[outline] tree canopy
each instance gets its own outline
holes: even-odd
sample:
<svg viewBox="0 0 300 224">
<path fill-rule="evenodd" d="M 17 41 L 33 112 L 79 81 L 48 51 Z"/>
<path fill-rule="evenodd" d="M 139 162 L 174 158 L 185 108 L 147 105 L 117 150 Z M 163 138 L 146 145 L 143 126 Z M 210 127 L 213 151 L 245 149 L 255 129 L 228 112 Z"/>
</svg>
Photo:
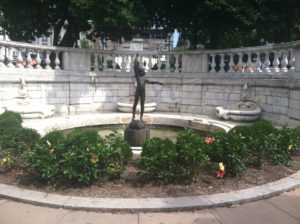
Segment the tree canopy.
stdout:
<svg viewBox="0 0 300 224">
<path fill-rule="evenodd" d="M 296 0 L 207 0 L 200 1 L 196 0 L 185 1 L 180 0 L 64 0 L 0 0 L 0 9 L 2 13 L 0 20 L 0 26 L 5 30 L 12 40 L 21 41 L 28 41 L 33 40 L 35 36 L 50 35 L 50 27 L 54 27 L 54 45 L 73 46 L 79 36 L 79 32 L 88 30 L 100 33 L 116 41 L 122 37 L 129 38 L 138 33 L 140 29 L 153 26 L 162 27 L 168 32 L 178 29 L 184 39 L 189 39 L 194 49 L 199 42 L 209 48 L 233 47 L 254 45 L 264 41 L 275 42 L 291 41 L 297 39 L 300 33 L 300 1 Z M 59 33 L 62 27 L 66 27 L 66 32 L 59 44 Z"/>
</svg>

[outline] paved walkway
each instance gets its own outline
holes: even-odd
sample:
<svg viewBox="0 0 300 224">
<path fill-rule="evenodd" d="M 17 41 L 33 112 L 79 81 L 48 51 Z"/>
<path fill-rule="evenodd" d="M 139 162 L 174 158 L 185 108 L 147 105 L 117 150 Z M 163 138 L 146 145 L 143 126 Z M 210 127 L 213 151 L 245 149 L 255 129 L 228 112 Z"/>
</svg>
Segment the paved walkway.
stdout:
<svg viewBox="0 0 300 224">
<path fill-rule="evenodd" d="M 130 224 L 189 224 L 196 224 L 200 223 L 211 224 L 294 224 L 300 224 L 300 188 L 272 198 L 230 207 L 216 208 L 183 212 L 175 212 L 165 213 L 161 212 L 153 213 L 105 213 L 90 211 L 81 211 L 51 208 L 36 206 L 8 200 L 0 199 L 0 224 L 119 224 L 123 223 Z"/>
</svg>

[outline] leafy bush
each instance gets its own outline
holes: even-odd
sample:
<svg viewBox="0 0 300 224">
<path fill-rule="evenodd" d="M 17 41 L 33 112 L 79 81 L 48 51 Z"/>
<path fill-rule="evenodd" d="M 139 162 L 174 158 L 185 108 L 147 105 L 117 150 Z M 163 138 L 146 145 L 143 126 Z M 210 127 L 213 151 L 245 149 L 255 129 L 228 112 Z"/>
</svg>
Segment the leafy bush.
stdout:
<svg viewBox="0 0 300 224">
<path fill-rule="evenodd" d="M 175 182 L 177 178 L 178 172 L 178 168 L 176 162 L 178 157 L 175 145 L 172 141 L 168 139 L 152 138 L 144 144 L 142 150 L 141 157 L 137 164 L 140 169 L 144 171 L 147 176 L 156 181 L 166 183 Z"/>
<path fill-rule="evenodd" d="M 247 158 L 246 163 L 257 166 L 260 166 L 263 160 L 269 160 L 275 164 L 283 164 L 287 165 L 292 161 L 290 156 L 299 146 L 299 131 L 296 131 L 297 129 L 284 128 L 281 130 L 276 129 L 271 123 L 267 121 L 262 120 L 256 122 L 252 125 L 248 126 L 238 126 L 232 129 L 229 133 L 233 135 L 239 136 L 246 145 L 249 153 L 249 157 Z"/>
<path fill-rule="evenodd" d="M 235 176 L 240 175 L 246 168 L 244 161 L 248 156 L 247 148 L 244 142 L 237 136 L 233 134 L 227 133 L 218 133 L 213 136 L 214 140 L 211 144 L 207 144 L 205 149 L 207 154 L 213 163 L 218 163 L 222 162 L 225 167 L 225 175 Z"/>
<path fill-rule="evenodd" d="M 102 140 L 96 131 L 88 130 L 84 131 L 80 130 L 76 130 L 68 134 L 66 139 L 65 150 L 62 155 L 62 161 L 61 166 L 62 172 L 64 177 L 70 180 L 75 180 L 84 183 L 88 184 L 96 180 L 100 172 L 99 165 L 103 162 L 101 157 L 104 146 Z"/>
<path fill-rule="evenodd" d="M 190 182 L 200 175 L 201 169 L 207 164 L 209 160 L 208 156 L 204 154 L 203 147 L 203 138 L 189 128 L 179 133 L 176 144 L 174 144 L 170 139 L 164 139 L 154 138 L 144 144 L 140 160 L 138 163 L 138 167 L 143 170 L 146 174 L 154 180 L 165 183 L 176 182 Z"/>
<path fill-rule="evenodd" d="M 133 154 L 131 149 L 129 145 L 125 140 L 124 142 L 122 135 L 120 134 L 115 130 L 113 130 L 111 134 L 107 135 L 104 140 L 104 145 L 105 145 L 103 153 L 103 160 L 105 164 L 104 165 L 106 173 L 108 174 L 110 179 L 119 178 L 121 174 L 124 170 L 125 169 L 125 165 L 131 160 Z"/>
<path fill-rule="evenodd" d="M 108 173 L 111 178 L 119 177 L 124 170 L 124 166 L 130 159 L 132 155 L 131 149 L 127 143 L 118 135 L 114 132 L 108 136 L 103 140 L 96 131 L 89 130 L 85 131 L 79 130 L 74 130 L 65 137 L 61 131 L 54 130 L 43 137 L 35 146 L 31 151 L 24 152 L 25 164 L 27 168 L 38 175 L 43 179 L 49 182 L 62 178 L 87 184 L 94 182 L 98 177 L 100 173 L 104 172 Z"/>
<path fill-rule="evenodd" d="M 21 116 L 18 114 L 13 112 L 7 111 L 0 115 L 0 138 L 3 134 L 4 136 L 8 130 L 12 128 L 21 128 L 22 120 Z"/>
<path fill-rule="evenodd" d="M 176 141 L 176 147 L 178 155 L 177 163 L 180 168 L 180 173 L 181 179 L 186 179 L 189 183 L 195 178 L 200 175 L 202 168 L 209 163 L 209 157 L 205 153 L 205 142 L 204 138 L 197 133 L 191 129 L 185 129 L 178 134 Z"/>
<path fill-rule="evenodd" d="M 41 136 L 40 135 L 36 130 L 29 128 L 20 128 L 16 134 L 15 139 L 15 148 L 19 149 L 21 151 L 27 150 L 31 150 L 35 144 L 39 141 Z"/>
</svg>

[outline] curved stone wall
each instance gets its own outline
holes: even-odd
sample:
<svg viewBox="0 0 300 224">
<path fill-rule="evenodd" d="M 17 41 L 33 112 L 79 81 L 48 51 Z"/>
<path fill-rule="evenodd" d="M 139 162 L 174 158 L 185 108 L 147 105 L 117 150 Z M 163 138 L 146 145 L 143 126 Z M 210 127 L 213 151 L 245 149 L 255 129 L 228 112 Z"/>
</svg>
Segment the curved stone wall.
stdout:
<svg viewBox="0 0 300 224">
<path fill-rule="evenodd" d="M 162 82 L 164 86 L 147 84 L 146 99 L 147 102 L 157 102 L 157 112 L 187 113 L 208 115 L 215 116 L 215 107 L 227 105 L 237 102 L 242 98 L 244 82 L 248 84 L 250 91 L 250 99 L 256 102 L 262 107 L 263 113 L 263 118 L 271 120 L 277 124 L 282 125 L 287 124 L 293 126 L 300 125 L 300 73 L 268 75 L 270 74 L 219 74 L 189 73 L 185 74 L 159 73 L 148 74 L 148 78 Z M 134 84 L 132 80 L 132 74 L 122 73 L 111 73 L 96 75 L 91 72 L 81 72 L 80 74 L 62 71 L 49 71 L 52 73 L 44 73 L 36 70 L 28 71 L 15 74 L 14 70 L 7 73 L 0 72 L 0 95 L 1 105 L 5 105 L 5 102 L 17 96 L 20 76 L 24 76 L 27 85 L 28 95 L 32 100 L 55 105 L 58 113 L 71 113 L 94 112 L 117 111 L 117 102 L 127 102 L 133 99 L 134 89 Z"/>
<path fill-rule="evenodd" d="M 197 114 L 215 116 L 215 107 L 229 105 L 237 102 L 243 98 L 243 85 L 247 82 L 250 92 L 250 99 L 259 104 L 263 111 L 262 117 L 279 125 L 300 126 L 300 67 L 297 59 L 300 58 L 299 43 L 295 42 L 291 44 L 283 44 L 272 47 L 268 46 L 261 49 L 268 52 L 273 49 L 278 57 L 277 63 L 273 62 L 272 72 L 265 70 L 248 71 L 244 70 L 229 71 L 211 70 L 212 66 L 224 66 L 226 50 L 222 50 L 219 54 L 215 51 L 187 52 L 182 52 L 180 61 L 175 72 L 170 70 L 149 71 L 146 78 L 164 83 L 164 86 L 147 84 L 146 97 L 146 102 L 153 102 L 157 103 L 156 111 L 160 112 L 183 113 Z M 10 100 L 17 96 L 21 76 L 26 81 L 28 96 L 33 101 L 55 105 L 57 113 L 75 113 L 117 111 L 117 102 L 132 102 L 135 89 L 134 85 L 133 70 L 127 70 L 126 66 L 121 63 L 123 69 L 104 69 L 95 71 L 91 66 L 90 59 L 93 51 L 78 49 L 50 48 L 57 55 L 62 54 L 61 68 L 46 69 L 46 67 L 40 69 L 27 67 L 21 68 L 13 65 L 9 66 L 0 61 L 0 109 Z M 242 53 L 231 53 L 240 51 L 244 49 L 230 49 L 231 54 L 242 55 Z M 214 60 L 218 58 L 218 54 L 223 61 L 217 65 Z M 257 48 L 251 48 L 248 52 L 257 52 Z M 256 64 L 263 68 L 259 59 Z M 285 47 L 282 54 L 277 53 Z M 39 51 L 49 51 L 49 49 L 40 49 Z M 296 56 L 296 60 L 292 60 L 292 55 Z M 165 56 L 172 57 L 171 53 Z M 173 55 L 177 60 L 179 56 Z M 288 59 L 284 62 L 284 56 Z M 11 42 L 9 47 L 14 46 Z M 274 68 L 275 64 L 279 70 Z M 227 65 L 230 65 L 227 58 Z M 161 52 L 158 54 L 166 54 Z"/>
</svg>

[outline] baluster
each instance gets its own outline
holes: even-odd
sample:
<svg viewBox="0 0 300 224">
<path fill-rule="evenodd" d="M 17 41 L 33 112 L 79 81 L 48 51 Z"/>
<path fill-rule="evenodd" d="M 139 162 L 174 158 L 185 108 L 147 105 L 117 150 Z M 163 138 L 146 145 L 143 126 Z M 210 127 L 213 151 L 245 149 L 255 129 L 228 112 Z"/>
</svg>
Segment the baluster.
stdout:
<svg viewBox="0 0 300 224">
<path fill-rule="evenodd" d="M 17 65 L 18 68 L 24 68 L 24 65 L 22 64 L 23 62 L 22 49 L 18 49 Z"/>
<path fill-rule="evenodd" d="M 40 55 L 40 51 L 37 51 L 36 62 L 36 69 L 42 69 L 41 62 L 42 61 Z"/>
<path fill-rule="evenodd" d="M 130 55 L 126 55 L 126 59 L 125 70 L 126 72 L 130 72 L 131 70 L 131 56 Z"/>
<path fill-rule="evenodd" d="M 27 49 L 26 56 L 26 68 L 31 69 L 33 68 L 32 65 L 31 61 L 32 63 L 32 61 L 30 49 Z"/>
<path fill-rule="evenodd" d="M 48 70 L 52 69 L 50 65 L 51 61 L 49 56 L 49 52 L 45 52 L 46 56 L 45 61 L 45 65 L 46 63 L 45 69 L 49 69 Z"/>
<path fill-rule="evenodd" d="M 158 55 L 157 60 L 157 69 L 158 67 L 157 72 L 160 72 L 161 64 L 161 55 Z"/>
<path fill-rule="evenodd" d="M 13 62 L 12 48 L 10 47 L 8 47 L 7 52 L 8 56 L 7 57 L 7 67 L 12 68 L 14 68 L 15 67 L 12 62 Z"/>
<path fill-rule="evenodd" d="M 55 61 L 54 59 L 55 68 L 53 69 L 58 70 L 60 70 L 61 69 L 59 65 L 60 65 L 59 54 L 59 52 L 55 52 Z M 97 67 L 98 69 L 98 66 Z"/>
<path fill-rule="evenodd" d="M 215 58 L 215 54 L 211 54 L 212 59 L 211 64 L 211 72 L 216 72 L 216 65 Z"/>
<path fill-rule="evenodd" d="M 130 65 L 130 71 L 134 71 L 134 62 L 136 58 L 135 56 L 130 56 L 130 62 L 129 67 Z"/>
<path fill-rule="evenodd" d="M 4 51 L 5 53 L 5 49 L 2 45 L 0 48 L 0 67 L 3 68 L 7 66 L 4 64 L 5 58 L 4 54 L 5 55 Z"/>
<path fill-rule="evenodd" d="M 102 61 L 103 59 L 102 63 L 103 63 L 102 67 L 102 71 L 107 71 L 107 55 L 105 54 L 103 54 L 103 58 Z"/>
<path fill-rule="evenodd" d="M 260 56 L 260 52 L 256 52 L 257 57 L 256 58 L 256 68 L 257 72 L 261 73 L 262 71 L 261 67 L 262 65 Z"/>
<path fill-rule="evenodd" d="M 270 65 L 269 52 L 266 52 L 265 55 L 264 68 L 265 72 L 270 73 L 271 72 Z"/>
<path fill-rule="evenodd" d="M 279 72 L 280 71 L 279 68 L 279 56 L 278 51 L 275 51 L 274 53 L 273 68 L 274 73 L 275 72 Z"/>
<path fill-rule="evenodd" d="M 98 59 L 99 56 L 96 52 L 94 55 L 94 72 L 98 72 L 99 70 L 99 60 L 98 62 L 99 57 Z"/>
<path fill-rule="evenodd" d="M 290 49 L 290 58 L 289 62 L 290 66 L 289 71 L 294 72 L 295 68 L 296 61 L 295 56 L 293 52 L 293 49 Z"/>
<path fill-rule="evenodd" d="M 220 68 L 219 72 L 220 72 L 224 73 L 225 71 L 224 66 L 225 68 L 225 60 L 224 62 L 225 59 L 224 54 L 220 54 Z"/>
<path fill-rule="evenodd" d="M 179 55 L 175 55 L 175 65 L 174 72 L 179 72 Z"/>
<path fill-rule="evenodd" d="M 148 59 L 149 60 L 148 65 L 148 72 L 150 72 L 151 74 L 152 70 L 152 55 L 150 55 Z"/>
<path fill-rule="evenodd" d="M 121 55 L 121 71 L 126 71 L 127 56 L 125 55 Z"/>
<path fill-rule="evenodd" d="M 112 70 L 116 70 L 116 56 L 114 53 L 112 56 L 112 68 L 113 66 Z"/>
<path fill-rule="evenodd" d="M 247 62 L 246 63 L 243 59 L 243 57 L 248 54 L 244 53 L 242 53 L 240 54 L 241 58 L 241 63 L 242 71 L 243 73 L 247 71 L 246 70 Z"/>
<path fill-rule="evenodd" d="M 243 72 L 243 62 L 242 58 L 243 54 L 242 53 L 238 53 L 237 69 L 237 71 L 240 70 L 241 67 L 241 72 Z"/>
<path fill-rule="evenodd" d="M 170 60 L 169 62 L 170 58 L 169 55 L 165 55 L 165 67 L 164 71 L 171 71 L 170 62 Z"/>
<path fill-rule="evenodd" d="M 287 72 L 288 70 L 287 66 L 288 64 L 288 51 L 284 50 L 282 52 L 281 67 L 281 71 L 283 72 Z"/>
<path fill-rule="evenodd" d="M 234 61 L 234 54 L 230 54 L 229 61 L 228 65 L 229 63 L 229 68 L 228 72 L 234 72 L 236 71 L 232 68 L 235 66 Z"/>
<path fill-rule="evenodd" d="M 246 65 L 248 69 L 249 72 L 252 73 L 253 73 L 252 65 L 253 66 L 252 59 L 252 55 L 251 51 L 248 55 L 248 53 L 246 53 L 247 57 L 247 61 Z"/>
</svg>

